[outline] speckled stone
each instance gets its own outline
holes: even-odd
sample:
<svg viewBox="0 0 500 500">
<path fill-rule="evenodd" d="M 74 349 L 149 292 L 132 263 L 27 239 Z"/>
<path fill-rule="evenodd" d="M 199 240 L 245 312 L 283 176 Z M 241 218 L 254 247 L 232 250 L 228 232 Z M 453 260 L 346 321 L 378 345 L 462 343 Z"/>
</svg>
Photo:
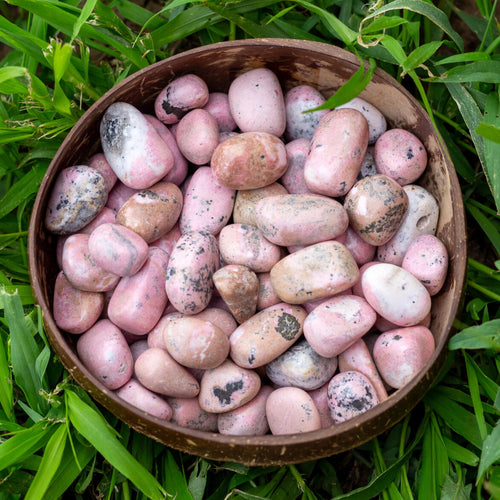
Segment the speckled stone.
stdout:
<svg viewBox="0 0 500 500">
<path fill-rule="evenodd" d="M 345 198 L 344 206 L 348 214 L 351 227 L 367 242 L 377 247 L 389 241 L 398 229 L 408 209 L 408 196 L 401 186 L 395 181 L 384 175 L 379 174 L 363 178 L 355 184 Z"/>
<path fill-rule="evenodd" d="M 379 403 L 377 394 L 373 386 L 367 377 L 361 373 L 356 371 L 346 371 L 334 376 L 329 383 L 328 388 L 328 398 L 331 415 L 335 423 L 340 423 L 351 419 L 369 410 Z"/>
<path fill-rule="evenodd" d="M 308 342 L 304 339 L 296 343 L 285 352 L 275 359 L 266 365 L 266 374 L 272 382 L 281 387 L 286 386 L 298 387 L 308 391 L 313 390 L 318 388 L 331 379 L 337 368 L 337 357 L 326 358 L 321 356 L 312 348 Z"/>
<path fill-rule="evenodd" d="M 205 371 L 202 377 L 199 398 L 199 402 L 202 409 L 210 413 L 222 413 L 234 410 L 242 406 L 254 398 L 259 392 L 261 385 L 261 380 L 258 374 L 254 371 L 240 367 L 229 359 L 214 369 Z"/>
<path fill-rule="evenodd" d="M 169 398 L 166 399 L 172 410 L 171 422 L 186 428 L 210 432 L 216 432 L 217 428 L 218 414 L 214 413 L 209 413 L 203 410 L 200 405 L 197 397 L 191 398 Z"/>
<path fill-rule="evenodd" d="M 58 174 L 48 202 L 45 218 L 45 225 L 48 230 L 59 235 L 65 235 L 75 233 L 92 221 L 98 214 L 107 202 L 108 192 L 103 175 L 94 168 L 84 165 L 79 165 L 65 168 Z"/>
</svg>

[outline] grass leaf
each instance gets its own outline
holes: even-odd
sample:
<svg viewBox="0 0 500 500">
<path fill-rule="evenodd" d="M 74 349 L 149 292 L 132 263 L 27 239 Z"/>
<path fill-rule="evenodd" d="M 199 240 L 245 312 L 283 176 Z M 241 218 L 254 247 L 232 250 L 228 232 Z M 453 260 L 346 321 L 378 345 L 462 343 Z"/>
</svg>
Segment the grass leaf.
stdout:
<svg viewBox="0 0 500 500">
<path fill-rule="evenodd" d="M 42 380 L 36 371 L 36 360 L 40 351 L 34 338 L 27 326 L 21 301 L 17 293 L 11 294 L 6 293 L 5 290 L 0 289 L 0 296 L 3 300 L 5 309 L 5 317 L 9 326 L 11 337 L 11 357 L 12 367 L 16 383 L 23 391 L 30 406 L 39 412 L 44 413 L 47 405 L 38 392 L 43 389 Z"/>
<path fill-rule="evenodd" d="M 54 430 L 53 426 L 48 426 L 46 421 L 40 421 L 28 428 L 18 431 L 0 444 L 0 470 L 10 467 L 22 461 L 35 453 L 46 444 Z"/>
<path fill-rule="evenodd" d="M 164 493 L 163 489 L 156 479 L 137 461 L 119 441 L 114 433 L 102 416 L 84 402 L 71 390 L 65 390 L 66 402 L 69 419 L 79 433 L 83 435 L 103 456 L 114 467 L 130 480 L 149 498 L 153 500 L 160 500 L 164 498 Z"/>
<path fill-rule="evenodd" d="M 450 82 L 455 83 L 472 82 L 495 83 L 500 83 L 500 61 L 486 60 L 488 61 L 477 61 L 469 64 L 456 66 L 441 74 L 440 76 L 426 79 L 426 81 L 439 82 Z"/>
<path fill-rule="evenodd" d="M 479 457 L 475 453 L 468 449 L 460 445 L 454 441 L 444 436 L 443 437 L 443 441 L 446 447 L 447 453 L 451 461 L 452 460 L 459 461 L 472 467 L 476 467 L 479 462 Z"/>
<path fill-rule="evenodd" d="M 484 441 L 483 448 L 479 465 L 477 476 L 477 483 L 481 480 L 489 467 L 493 465 L 497 460 L 500 460 L 500 419 L 494 428 Z"/>
<path fill-rule="evenodd" d="M 67 438 L 67 427 L 63 424 L 59 424 L 46 445 L 40 466 L 31 484 L 25 497 L 25 500 L 35 500 L 37 499 L 44 500 L 46 492 L 52 479 L 57 473 L 63 454 Z"/>
<path fill-rule="evenodd" d="M 418 67 L 430 58 L 439 48 L 443 43 L 440 41 L 433 41 L 422 45 L 418 47 L 410 53 L 402 65 L 404 74 Z"/>
<path fill-rule="evenodd" d="M 494 349 L 500 352 L 500 319 L 495 319 L 479 325 L 472 326 L 464 329 L 455 335 L 450 339 L 449 346 L 450 350 L 465 349 Z"/>
<path fill-rule="evenodd" d="M 12 375 L 8 361 L 8 352 L 7 343 L 1 334 L 0 336 L 0 405 L 7 419 L 14 422 L 15 420 L 13 405 L 13 386 Z"/>
<path fill-rule="evenodd" d="M 492 125 L 482 122 L 476 127 L 476 133 L 487 139 L 496 143 L 500 144 L 500 128 L 494 125 Z"/>
<path fill-rule="evenodd" d="M 171 451 L 166 449 L 166 459 L 165 464 L 166 474 L 169 479 L 165 487 L 168 495 L 180 500 L 193 500 L 193 497 L 189 491 L 185 475 L 177 463 Z"/>
<path fill-rule="evenodd" d="M 419 14 L 427 18 L 437 26 L 450 37 L 462 53 L 464 49 L 464 44 L 462 39 L 458 33 L 453 28 L 447 16 L 439 9 L 433 5 L 422 0 L 395 0 L 387 4 L 374 11 L 369 15 L 364 18 L 361 24 L 362 26 L 367 20 L 381 16 L 381 15 L 391 11 L 405 9 Z"/>
<path fill-rule="evenodd" d="M 484 414 L 482 405 L 481 398 L 477 376 L 474 368 L 471 364 L 470 356 L 465 353 L 464 352 L 466 368 L 469 389 L 473 404 L 473 407 L 482 440 L 486 439 L 487 432 L 486 423 L 484 418 Z"/>
<path fill-rule="evenodd" d="M 73 27 L 73 32 L 72 30 L 70 45 L 77 38 L 80 32 L 81 28 L 91 15 L 97 1 L 98 0 L 87 0 L 84 4 L 81 11 L 79 16 Z"/>
</svg>

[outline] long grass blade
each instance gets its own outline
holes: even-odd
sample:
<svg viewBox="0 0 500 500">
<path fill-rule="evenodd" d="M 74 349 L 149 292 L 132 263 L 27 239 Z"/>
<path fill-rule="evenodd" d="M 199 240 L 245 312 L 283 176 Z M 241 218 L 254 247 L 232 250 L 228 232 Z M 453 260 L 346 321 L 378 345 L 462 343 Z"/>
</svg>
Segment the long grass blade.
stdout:
<svg viewBox="0 0 500 500">
<path fill-rule="evenodd" d="M 497 460 L 500 460 L 500 419 L 494 428 L 484 441 L 481 457 L 477 474 L 477 482 L 481 481 L 488 468 L 492 466 Z"/>
<path fill-rule="evenodd" d="M 138 462 L 118 440 L 112 430 L 102 416 L 84 402 L 72 390 L 65 390 L 66 402 L 69 419 L 76 429 L 120 472 L 129 479 L 149 498 L 153 500 L 160 500 L 164 498 L 164 490 L 155 478 Z"/>
<path fill-rule="evenodd" d="M 67 427 L 63 424 L 59 424 L 46 445 L 40 466 L 25 496 L 25 500 L 42 500 L 46 498 L 46 492 L 53 478 L 56 474 L 60 465 L 67 439 Z"/>
</svg>

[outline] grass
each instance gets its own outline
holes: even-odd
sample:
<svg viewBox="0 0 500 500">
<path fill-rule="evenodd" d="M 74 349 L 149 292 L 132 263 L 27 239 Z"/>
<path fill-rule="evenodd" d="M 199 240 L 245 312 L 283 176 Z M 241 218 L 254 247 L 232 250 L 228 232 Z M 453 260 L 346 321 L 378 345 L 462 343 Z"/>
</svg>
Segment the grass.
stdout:
<svg viewBox="0 0 500 500">
<path fill-rule="evenodd" d="M 79 2 L 75 0 L 10 0 L 0 5 L 0 41 L 5 45 L 0 68 L 0 499 L 81 498 L 274 499 L 433 499 L 500 498 L 500 318 L 498 308 L 500 293 L 500 121 L 500 40 L 496 1 L 475 0 L 473 12 L 463 12 L 451 1 L 400 0 L 368 2 L 353 0 L 288 1 L 258 0 L 221 2 L 172 0 L 154 9 L 126 0 Z M 196 45 L 249 37 L 285 37 L 318 40 L 344 47 L 394 76 L 422 102 L 446 142 L 459 176 L 468 220 L 469 256 L 464 306 L 455 324 L 458 333 L 450 341 L 448 359 L 438 381 L 408 417 L 381 436 L 356 449 L 334 457 L 283 467 L 247 467 L 240 464 L 212 462 L 169 449 L 134 431 L 97 405 L 74 383 L 51 352 L 30 290 L 26 246 L 30 211 L 43 174 L 67 132 L 94 100 L 122 79 L 149 64 Z M 335 97 L 334 106 L 358 93 L 370 78 L 369 67 L 364 74 L 356 74 Z"/>
</svg>

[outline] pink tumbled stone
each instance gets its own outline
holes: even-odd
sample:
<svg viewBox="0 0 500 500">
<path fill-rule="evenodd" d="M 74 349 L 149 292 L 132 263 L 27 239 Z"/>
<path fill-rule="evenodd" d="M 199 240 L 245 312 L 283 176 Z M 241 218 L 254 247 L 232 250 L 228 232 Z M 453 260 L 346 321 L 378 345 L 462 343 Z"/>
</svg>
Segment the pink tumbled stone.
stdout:
<svg viewBox="0 0 500 500">
<path fill-rule="evenodd" d="M 171 422 L 183 427 L 191 429 L 209 432 L 217 432 L 217 426 L 218 414 L 207 412 L 201 408 L 197 397 L 189 398 L 166 398 L 172 410 Z"/>
<path fill-rule="evenodd" d="M 381 334 L 376 341 L 373 350 L 373 359 L 381 376 L 388 385 L 394 388 L 401 388 L 406 384 L 422 369 L 432 356 L 435 348 L 435 342 L 432 333 L 428 328 L 421 326 L 410 326 L 412 327 L 394 329 Z"/>
<path fill-rule="evenodd" d="M 311 397 L 305 390 L 295 387 L 282 387 L 274 390 L 268 397 L 266 404 L 266 413 L 271 433 L 275 435 L 294 434 L 313 431 L 321 428 L 321 420 L 319 412 L 314 403 Z"/>
</svg>

